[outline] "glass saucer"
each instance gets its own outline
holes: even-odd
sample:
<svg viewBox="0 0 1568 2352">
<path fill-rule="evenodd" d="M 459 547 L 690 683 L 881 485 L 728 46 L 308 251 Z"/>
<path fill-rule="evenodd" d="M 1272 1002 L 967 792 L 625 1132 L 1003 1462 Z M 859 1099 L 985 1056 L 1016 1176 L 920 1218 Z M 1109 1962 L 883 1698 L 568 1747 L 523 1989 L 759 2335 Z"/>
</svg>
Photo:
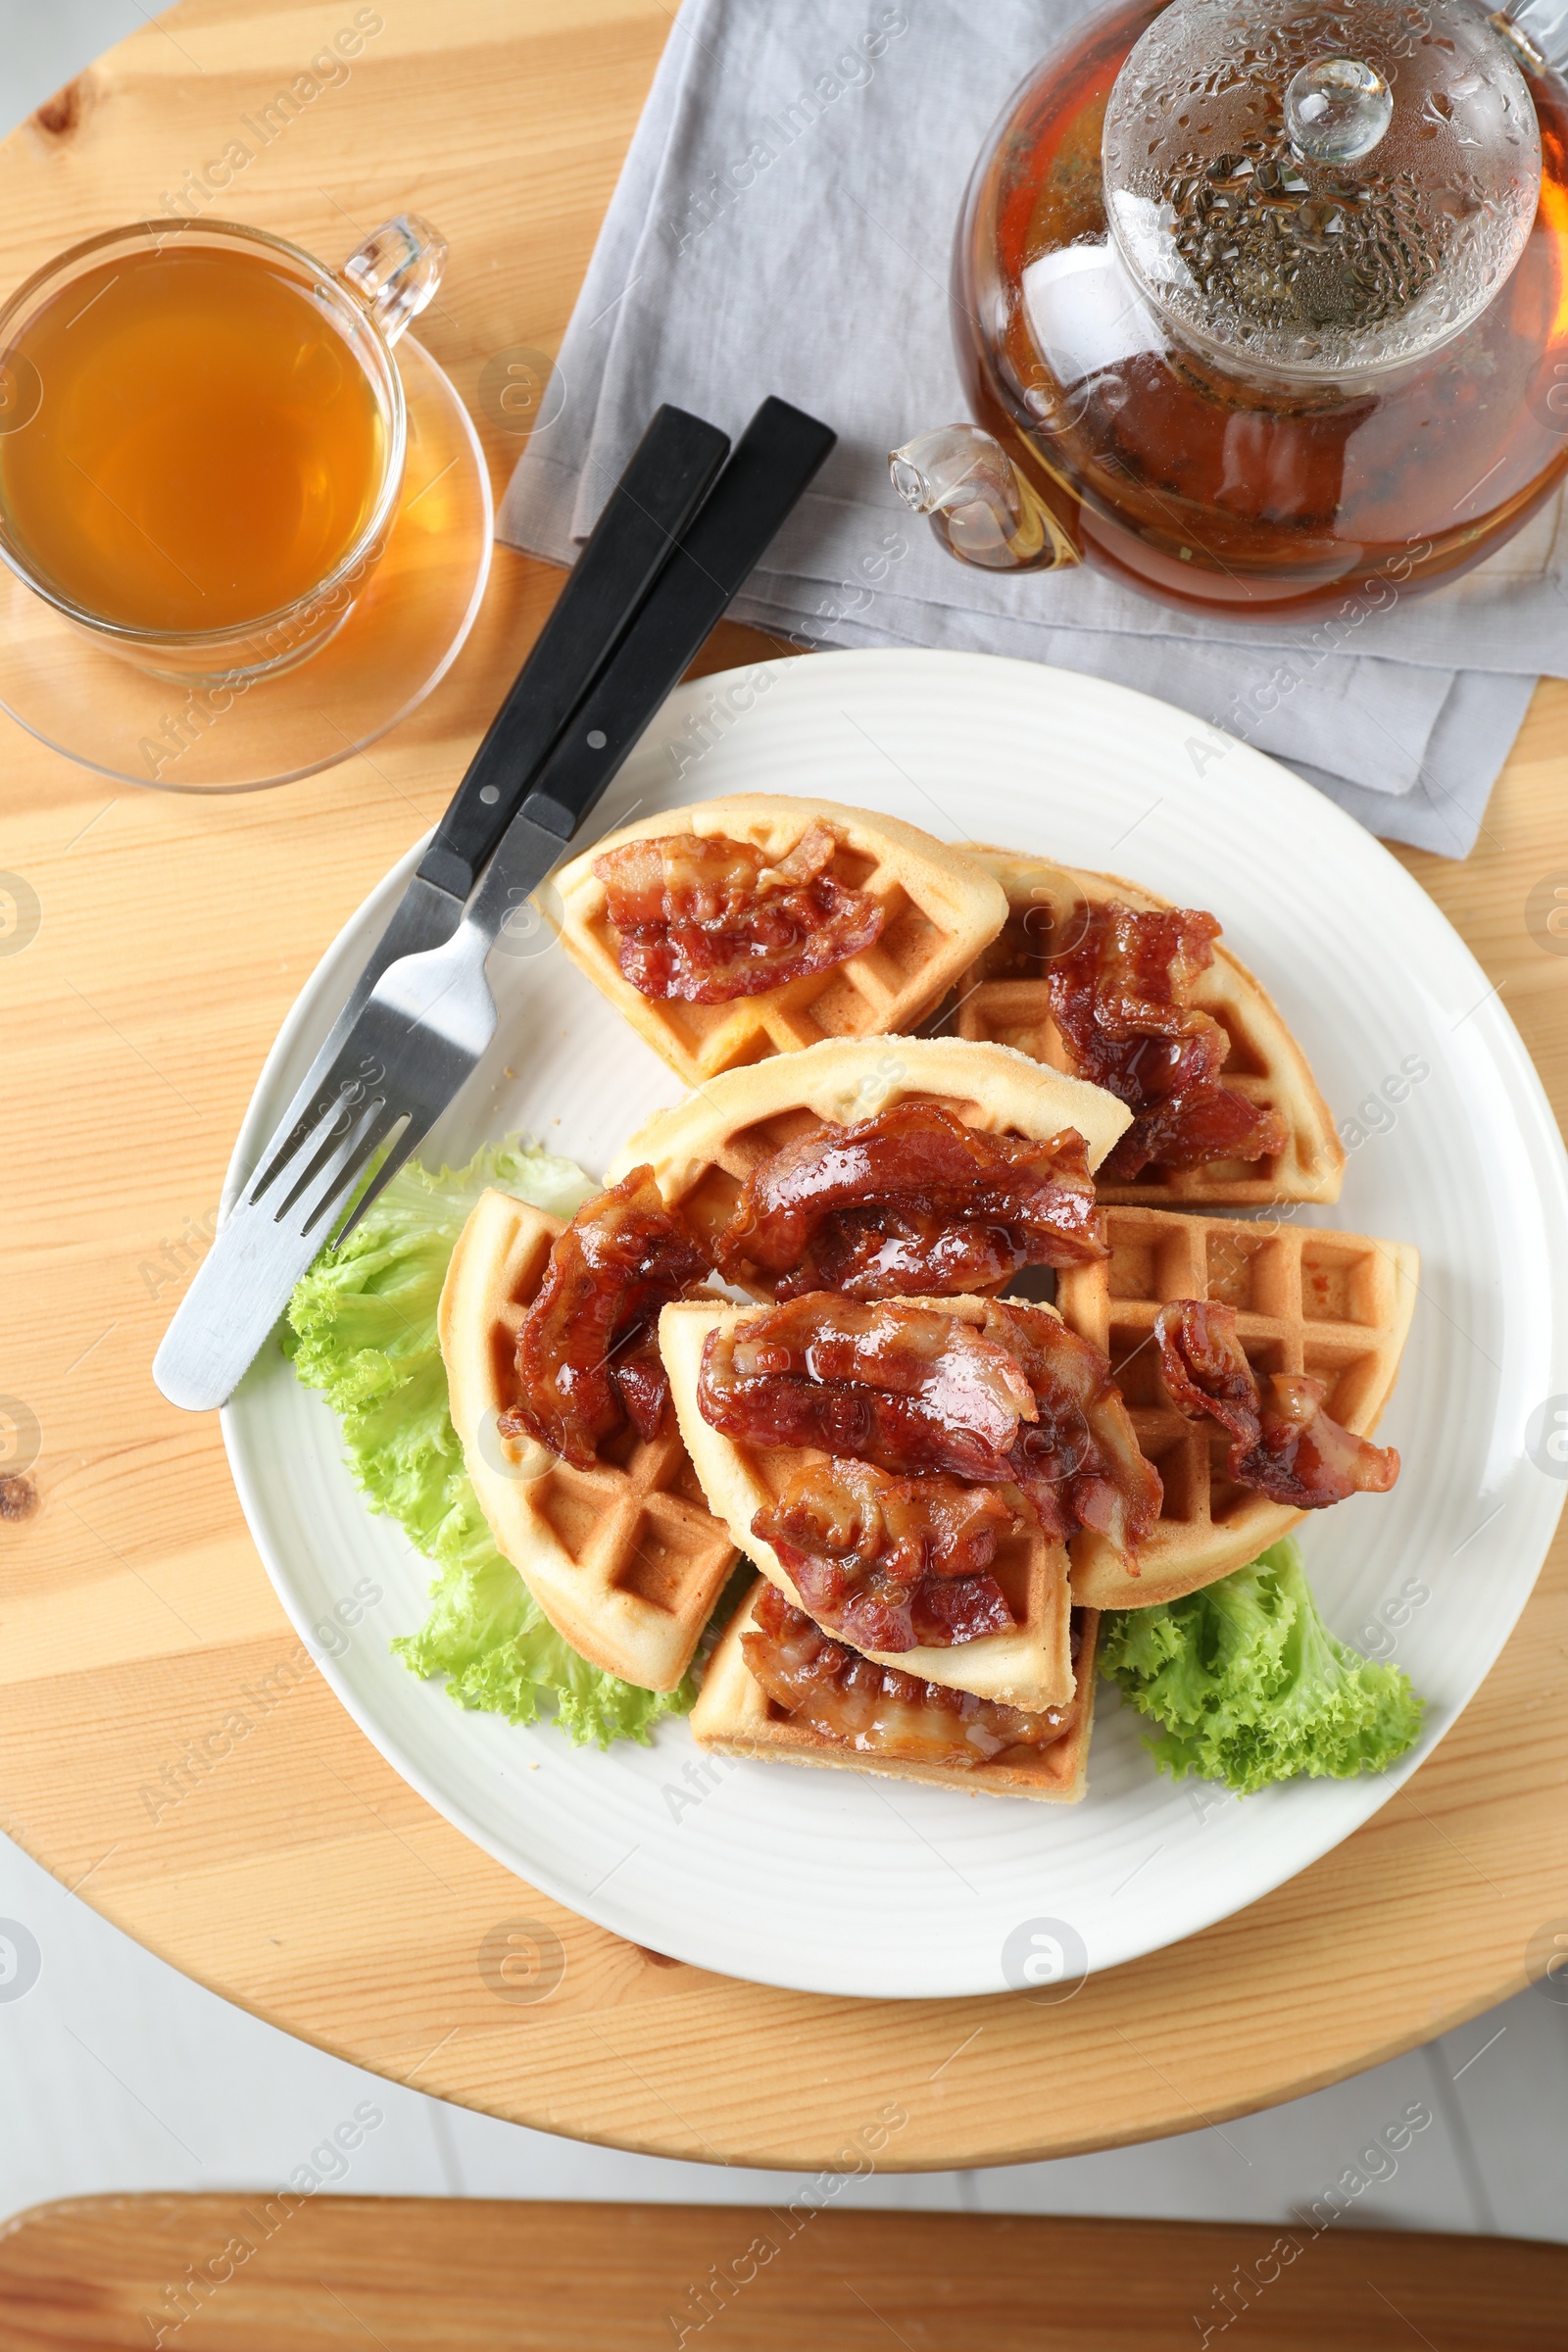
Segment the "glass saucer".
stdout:
<svg viewBox="0 0 1568 2352">
<path fill-rule="evenodd" d="M 404 495 L 385 555 L 333 639 L 293 670 L 235 689 L 186 687 L 157 679 L 92 643 L 0 565 L 0 706 L 36 739 L 112 780 L 174 791 L 215 793 L 258 790 L 296 780 L 340 761 L 380 737 L 420 703 L 444 675 L 470 631 L 488 576 L 494 524 L 488 471 L 471 421 L 450 379 L 410 334 L 396 348 L 409 415 Z"/>
</svg>

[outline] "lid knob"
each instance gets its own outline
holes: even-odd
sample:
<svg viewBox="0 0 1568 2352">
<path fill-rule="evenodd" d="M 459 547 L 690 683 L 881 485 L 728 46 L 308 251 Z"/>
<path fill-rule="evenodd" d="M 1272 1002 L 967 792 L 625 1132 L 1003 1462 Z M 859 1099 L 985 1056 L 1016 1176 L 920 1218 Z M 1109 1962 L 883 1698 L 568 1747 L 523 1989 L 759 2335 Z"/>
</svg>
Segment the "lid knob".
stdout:
<svg viewBox="0 0 1568 2352">
<path fill-rule="evenodd" d="M 1368 155 L 1385 136 L 1393 117 L 1393 96 L 1386 78 L 1371 65 L 1348 57 L 1326 57 L 1302 67 L 1288 83 L 1284 101 L 1286 126 L 1293 146 L 1299 157 L 1327 163 L 1350 163 Z"/>
</svg>

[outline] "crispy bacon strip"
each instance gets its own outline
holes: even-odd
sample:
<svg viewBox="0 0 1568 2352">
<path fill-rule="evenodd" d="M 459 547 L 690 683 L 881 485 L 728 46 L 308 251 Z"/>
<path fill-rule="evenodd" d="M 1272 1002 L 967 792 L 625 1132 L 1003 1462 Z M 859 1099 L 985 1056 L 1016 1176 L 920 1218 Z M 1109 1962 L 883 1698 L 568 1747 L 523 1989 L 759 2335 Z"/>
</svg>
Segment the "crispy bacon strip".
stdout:
<svg viewBox="0 0 1568 2352">
<path fill-rule="evenodd" d="M 662 1304 L 689 1292 L 709 1270 L 707 1257 L 676 1215 L 664 1207 L 651 1167 L 644 1165 L 580 1209 L 553 1248 L 546 1275 L 518 1334 L 516 1368 L 520 1394 L 515 1404 L 498 1420 L 503 1436 L 528 1435 L 576 1468 L 591 1468 L 601 1446 L 630 1422 L 645 1441 L 658 1434 L 669 1389 L 657 1345 L 657 1321 Z"/>
<path fill-rule="evenodd" d="M 1221 925 L 1207 912 L 1179 909 L 1141 911 L 1112 904 L 1085 906 L 1071 924 L 1072 943 L 1050 962 L 1052 1008 L 1078 1074 L 1107 1089 L 1134 1111 L 1134 1121 L 1107 1157 L 1101 1174 L 1125 1182 L 1150 1165 L 1189 1169 L 1220 1159 L 1253 1160 L 1284 1150 L 1289 1136 L 1278 1113 L 1255 1105 L 1219 1080 L 1230 1043 L 1221 1025 L 1190 1004 L 1192 987 L 1210 963 Z"/>
<path fill-rule="evenodd" d="M 831 969 L 869 946 L 881 932 L 885 911 L 873 898 L 835 879 L 828 869 L 841 845 L 828 825 L 815 820 L 789 856 L 771 865 L 761 849 L 721 836 L 673 835 L 630 840 L 597 857 L 592 872 L 606 886 L 608 918 L 618 934 L 617 960 L 626 981 L 648 998 L 718 1004 L 774 989 L 799 978 Z"/>
<path fill-rule="evenodd" d="M 1175 1405 L 1190 1418 L 1211 1415 L 1230 1435 L 1229 1471 L 1233 1481 L 1298 1509 L 1323 1508 L 1358 1492 L 1387 1493 L 1395 1484 L 1401 1464 L 1395 1448 L 1379 1448 L 1341 1426 L 1324 1411 L 1325 1384 L 1306 1375 L 1270 1375 L 1265 1397 L 1237 1336 L 1235 1308 L 1181 1298 L 1162 1306 L 1155 1323 L 1164 1382 Z"/>
<path fill-rule="evenodd" d="M 898 1302 L 864 1303 L 814 1293 L 743 1321 L 731 1332 L 715 1331 L 706 1340 L 699 1383 L 699 1405 L 707 1420 L 725 1435 L 762 1445 L 817 1447 L 837 1456 L 866 1460 L 899 1476 L 937 1471 L 977 1483 L 1001 1483 L 1021 1422 L 1038 1411 L 1028 1384 L 1010 1354 L 956 1318 Z"/>
<path fill-rule="evenodd" d="M 781 1301 L 820 1289 L 863 1298 L 970 1293 L 1000 1285 L 1027 1265 L 1077 1266 L 1107 1255 L 1083 1137 L 1068 1129 L 1045 1141 L 979 1132 L 942 1103 L 908 1100 L 849 1127 L 826 1122 L 783 1146 L 750 1171 L 715 1250 L 717 1267 L 730 1280 L 771 1280 Z"/>
<path fill-rule="evenodd" d="M 1003 1324 L 1009 1348 L 1031 1385 L 1038 1406 L 1036 1422 L 1021 1429 L 1009 1458 L 1017 1483 L 1032 1503 L 1045 1531 L 1066 1541 L 1084 1527 L 1100 1533 L 1115 1547 L 1132 1575 L 1138 1574 L 1136 1551 L 1157 1522 L 1164 1494 L 1159 1474 L 1145 1457 L 1105 1354 L 1045 1308 L 1010 1300 L 987 1303 L 987 1332 Z"/>
<path fill-rule="evenodd" d="M 1021 1491 L 1046 1533 L 1064 1540 L 1084 1525 L 1101 1530 L 1129 1559 L 1156 1518 L 1162 1494 L 1157 1474 L 1144 1458 L 1104 1355 L 1045 1309 L 988 1300 L 981 1329 L 956 1315 L 896 1300 L 868 1304 L 813 1293 L 709 1335 L 697 1394 L 704 1418 L 727 1436 L 757 1445 L 819 1448 L 838 1457 L 867 1461 L 899 1478 L 940 1473 L 979 1486 L 1014 1486 Z"/>
<path fill-rule="evenodd" d="M 740 1637 L 748 1669 L 773 1704 L 803 1726 L 862 1753 L 901 1761 L 980 1767 L 993 1762 L 1024 1762 L 1071 1729 L 1077 1706 L 1032 1713 L 927 1683 L 900 1670 L 876 1664 L 832 1640 L 768 1585 L 754 1605 L 754 1624 Z M 1072 1653 L 1075 1667 L 1082 1640 L 1077 1611 L 1073 1613 Z"/>
<path fill-rule="evenodd" d="M 777 1500 L 754 1516 L 752 1532 L 770 1544 L 816 1622 L 863 1650 L 895 1652 L 925 1644 L 951 1646 L 1014 1629 L 1015 1619 L 991 1570 L 999 1541 L 1018 1524 L 1014 1510 L 997 1490 L 970 1488 L 939 1475 L 897 1480 L 868 1464 L 808 1454 L 796 1462 Z"/>
</svg>

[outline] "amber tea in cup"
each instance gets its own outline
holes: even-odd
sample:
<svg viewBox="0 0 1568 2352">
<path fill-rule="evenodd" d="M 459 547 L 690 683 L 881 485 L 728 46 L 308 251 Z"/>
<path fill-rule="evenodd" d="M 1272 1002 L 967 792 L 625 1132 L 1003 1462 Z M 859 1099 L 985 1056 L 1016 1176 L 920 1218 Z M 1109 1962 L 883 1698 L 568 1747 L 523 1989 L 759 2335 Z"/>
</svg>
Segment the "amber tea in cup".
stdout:
<svg viewBox="0 0 1568 2352">
<path fill-rule="evenodd" d="M 235 252 L 138 253 L 100 265 L 46 303 L 18 335 L 10 357 L 51 390 L 26 431 L 0 437 L 0 497 L 11 532 L 35 568 L 75 605 L 127 628 L 177 632 L 231 626 L 293 604 L 335 568 L 360 535 L 384 480 L 387 433 L 375 388 L 330 318 L 264 255 Z"/>
<path fill-rule="evenodd" d="M 406 419 L 390 340 L 433 288 L 444 247 L 422 224 L 402 220 L 377 232 L 335 276 L 282 241 L 226 223 L 171 231 L 157 223 L 92 240 L 22 289 L 0 317 L 0 554 L 29 584 L 89 632 L 162 674 L 183 677 L 264 675 L 311 653 L 339 625 L 384 546 L 402 478 Z"/>
</svg>

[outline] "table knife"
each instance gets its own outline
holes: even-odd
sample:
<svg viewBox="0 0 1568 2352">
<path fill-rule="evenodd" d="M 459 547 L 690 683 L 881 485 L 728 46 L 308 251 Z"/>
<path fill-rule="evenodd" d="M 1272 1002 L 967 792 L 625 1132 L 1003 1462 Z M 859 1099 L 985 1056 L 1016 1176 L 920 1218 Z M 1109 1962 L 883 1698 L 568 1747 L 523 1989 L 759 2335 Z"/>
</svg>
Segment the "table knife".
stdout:
<svg viewBox="0 0 1568 2352">
<path fill-rule="evenodd" d="M 155 1380 L 171 1401 L 196 1411 L 223 1402 L 248 1367 L 321 1245 L 334 1211 L 384 1144 L 387 1153 L 333 1241 L 339 1242 L 450 1102 L 483 1048 L 431 1014 L 466 1004 L 476 1020 L 495 1016 L 483 976 L 485 958 L 503 921 L 562 859 L 566 845 L 755 565 L 835 442 L 830 429 L 780 400 L 768 400 L 758 413 L 601 674 L 533 779 L 456 932 L 440 945 L 394 960 L 376 977 L 321 1083 L 216 1239 L 154 1361 Z"/>
</svg>

